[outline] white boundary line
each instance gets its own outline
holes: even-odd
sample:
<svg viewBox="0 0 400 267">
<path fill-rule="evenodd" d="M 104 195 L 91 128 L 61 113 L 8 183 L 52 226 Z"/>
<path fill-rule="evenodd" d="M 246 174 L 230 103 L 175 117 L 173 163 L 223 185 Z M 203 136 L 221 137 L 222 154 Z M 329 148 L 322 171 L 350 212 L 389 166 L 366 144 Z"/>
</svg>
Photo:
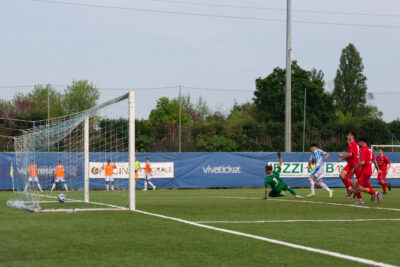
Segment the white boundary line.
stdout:
<svg viewBox="0 0 400 267">
<path fill-rule="evenodd" d="M 88 211 L 129 211 L 129 209 L 125 208 L 78 208 L 74 209 L 42 209 L 44 210 L 36 209 L 32 211 L 35 212 L 39 212 L 43 213 L 52 212 L 69 212 Z"/>
<path fill-rule="evenodd" d="M 236 231 L 215 227 L 194 222 L 177 218 L 167 216 L 148 212 L 139 210 L 136 210 L 137 213 L 148 215 L 161 218 L 175 221 L 206 229 L 222 232 L 244 237 L 251 238 L 271 243 L 284 246 L 316 253 L 322 254 L 351 261 L 365 264 L 370 265 L 384 267 L 395 267 L 395 265 L 386 264 L 384 263 L 378 262 L 371 260 L 334 252 L 329 251 L 295 244 L 268 238 L 254 235 Z"/>
<path fill-rule="evenodd" d="M 254 224 L 261 223 L 285 223 L 306 222 L 359 222 L 380 221 L 400 221 L 400 218 L 389 218 L 387 219 L 379 218 L 377 219 L 324 219 L 318 220 L 306 219 L 284 220 L 268 220 L 246 221 L 196 221 L 196 223 L 207 224 L 217 224 L 221 223 L 226 224 L 249 224 L 256 223 Z"/>
<path fill-rule="evenodd" d="M 82 202 L 96 205 L 105 206 L 113 208 L 117 210 L 126 210 L 128 209 L 120 206 L 109 204 L 97 202 L 84 202 L 83 200 L 69 199 L 65 202 Z M 52 212 L 60 210 L 66 211 L 77 210 L 83 211 L 96 210 L 113 210 L 109 208 L 97 208 L 99 209 L 93 208 L 82 208 L 80 209 L 51 209 L 35 210 L 36 212 L 39 211 L 43 211 Z M 45 197 L 50 198 L 57 199 L 57 197 L 53 196 L 42 195 L 38 194 L 33 194 L 36 196 Z"/>
</svg>

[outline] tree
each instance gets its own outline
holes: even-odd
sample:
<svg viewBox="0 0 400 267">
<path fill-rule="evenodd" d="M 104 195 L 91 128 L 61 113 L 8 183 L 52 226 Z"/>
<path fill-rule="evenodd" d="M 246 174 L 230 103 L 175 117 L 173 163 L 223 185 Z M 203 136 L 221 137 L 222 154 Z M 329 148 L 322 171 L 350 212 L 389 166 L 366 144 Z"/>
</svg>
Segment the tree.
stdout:
<svg viewBox="0 0 400 267">
<path fill-rule="evenodd" d="M 323 73 L 314 69 L 310 71 L 304 70 L 298 65 L 296 61 L 293 61 L 292 66 L 292 122 L 303 121 L 304 97 L 305 88 L 307 91 L 307 104 L 306 109 L 307 117 L 307 121 L 314 125 L 321 125 L 334 119 L 333 106 L 333 100 L 332 96 L 324 91 Z M 263 79 L 259 78 L 256 81 L 256 88 L 253 99 L 259 114 L 260 119 L 265 122 L 271 121 L 278 122 L 283 122 L 285 114 L 285 76 L 286 70 L 276 67 L 270 75 Z"/>
<path fill-rule="evenodd" d="M 195 104 L 191 102 L 190 94 L 189 95 L 181 97 L 181 99 L 182 107 L 185 109 L 189 117 L 192 122 L 199 122 L 205 120 L 207 116 L 209 116 L 211 113 L 207 105 L 207 103 L 202 96 L 199 97 L 197 102 Z"/>
<path fill-rule="evenodd" d="M 179 103 L 178 99 L 174 99 L 170 100 L 166 97 L 163 97 L 157 100 L 156 108 L 150 111 L 149 120 L 152 124 L 159 124 L 163 125 L 168 124 L 175 124 L 179 123 Z M 187 113 L 185 109 L 181 109 L 181 121 L 182 125 L 187 125 L 190 121 Z"/>
<path fill-rule="evenodd" d="M 367 106 L 367 92 L 366 77 L 363 73 L 364 67 L 361 56 L 354 45 L 350 43 L 349 45 L 342 50 L 339 67 L 334 81 L 334 89 L 333 94 L 337 111 L 341 111 L 344 113 L 350 113 L 354 116 L 367 116 L 375 110 Z M 371 93 L 369 96 L 373 97 Z"/>
<path fill-rule="evenodd" d="M 53 89 L 49 83 L 45 86 L 38 84 L 34 88 L 26 97 L 33 103 L 33 107 L 32 112 L 36 113 L 38 117 L 41 117 L 41 119 L 47 119 L 48 115 L 48 95 L 49 93 L 50 113 L 50 118 L 59 117 L 65 115 L 63 108 L 63 94 Z"/>
<path fill-rule="evenodd" d="M 233 140 L 224 136 L 213 135 L 212 137 L 207 140 L 204 140 L 202 136 L 197 139 L 197 147 L 204 151 L 213 152 L 219 151 L 223 151 L 227 152 L 236 151 L 238 147 L 237 143 Z"/>
<path fill-rule="evenodd" d="M 0 115 L 1 117 L 15 119 L 15 111 L 13 106 L 11 102 L 6 100 L 0 99 Z M 9 121 L 7 122 L 11 122 L 13 121 Z"/>
<path fill-rule="evenodd" d="M 21 93 L 17 93 L 13 98 L 12 100 L 12 104 L 17 112 L 17 116 L 28 116 L 34 107 L 34 103 L 25 95 Z"/>
<path fill-rule="evenodd" d="M 70 114 L 80 112 L 95 106 L 96 105 L 100 95 L 99 91 L 93 84 L 88 82 L 88 80 L 80 80 L 76 81 L 74 80 L 71 85 L 67 86 L 64 92 L 64 101 L 63 105 L 66 112 Z"/>
<path fill-rule="evenodd" d="M 166 145 L 167 143 L 173 149 L 178 146 L 177 139 L 179 128 L 178 129 L 179 117 L 179 103 L 178 99 L 174 99 L 170 100 L 166 97 L 163 97 L 157 100 L 156 108 L 151 111 L 149 117 L 149 121 L 152 125 L 154 130 L 154 134 L 155 139 Z M 185 109 L 181 109 L 181 120 L 182 126 L 190 124 L 190 120 Z"/>
</svg>

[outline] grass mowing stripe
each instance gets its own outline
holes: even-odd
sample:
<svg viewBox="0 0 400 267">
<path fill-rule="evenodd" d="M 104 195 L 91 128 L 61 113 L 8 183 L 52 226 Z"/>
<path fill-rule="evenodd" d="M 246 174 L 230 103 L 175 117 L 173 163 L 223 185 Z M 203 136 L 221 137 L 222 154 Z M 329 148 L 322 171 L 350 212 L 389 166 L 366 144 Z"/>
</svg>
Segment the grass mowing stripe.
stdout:
<svg viewBox="0 0 400 267">
<path fill-rule="evenodd" d="M 279 199 L 271 198 L 267 198 L 269 199 L 265 201 L 277 201 L 288 202 L 305 203 L 318 204 L 322 204 L 338 206 L 342 206 L 358 208 L 371 209 L 383 210 L 396 211 L 400 211 L 400 209 L 392 208 L 374 207 L 358 205 L 350 204 L 345 204 L 333 202 L 321 202 L 317 201 L 297 200 Z M 146 198 L 151 199 L 162 199 L 169 198 L 174 199 L 174 198 L 178 199 L 182 198 L 183 199 L 208 199 L 212 198 L 219 199 L 241 199 L 256 200 L 260 200 L 263 198 L 247 197 L 225 196 L 208 196 L 206 197 L 144 197 L 146 200 Z"/>
<path fill-rule="evenodd" d="M 395 267 L 395 265 L 392 265 L 374 261 L 372 260 L 362 258 L 329 251 L 295 244 L 278 240 L 268 238 L 245 233 L 211 226 L 206 225 L 190 221 L 158 214 L 148 212 L 139 210 L 136 210 L 135 212 L 152 216 L 161 218 L 175 221 L 191 225 L 216 231 L 223 232 L 235 235 L 251 238 L 275 244 L 293 248 L 321 254 L 356 262 L 374 266 L 385 267 Z"/>
<path fill-rule="evenodd" d="M 302 203 L 303 203 L 322 204 L 340 206 L 345 206 L 359 208 L 370 209 L 385 210 L 396 211 L 400 211 L 400 209 L 392 208 L 374 207 L 358 205 L 350 204 L 346 204 L 331 202 L 326 202 L 310 201 L 302 200 L 304 201 L 298 200 L 294 200 L 276 199 L 271 199 L 271 201 L 293 202 Z"/>
<path fill-rule="evenodd" d="M 306 222 L 359 222 L 380 221 L 400 221 L 400 218 L 389 218 L 385 219 L 380 218 L 376 219 L 329 219 L 323 220 L 325 219 L 317 220 L 308 219 L 288 220 L 268 220 L 246 221 L 196 221 L 196 223 L 205 224 L 216 224 L 220 223 L 227 224 L 231 223 L 236 224 L 245 223 L 243 224 L 249 223 L 247 224 L 256 223 L 285 223 Z"/>
</svg>

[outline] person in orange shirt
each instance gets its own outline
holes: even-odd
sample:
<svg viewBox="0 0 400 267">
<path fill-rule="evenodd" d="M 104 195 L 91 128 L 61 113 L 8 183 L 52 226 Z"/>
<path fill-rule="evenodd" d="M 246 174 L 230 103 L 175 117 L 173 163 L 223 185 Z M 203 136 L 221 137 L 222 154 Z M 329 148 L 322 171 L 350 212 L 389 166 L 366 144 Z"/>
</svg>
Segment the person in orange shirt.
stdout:
<svg viewBox="0 0 400 267">
<path fill-rule="evenodd" d="M 42 189 L 39 182 L 38 177 L 38 172 L 37 165 L 36 165 L 34 160 L 32 160 L 29 169 L 29 175 L 28 182 L 25 187 L 25 190 L 23 191 L 26 191 L 28 187 L 28 183 L 29 184 L 31 185 L 31 189 L 33 188 L 33 184 L 36 183 L 39 190 L 42 191 Z"/>
<path fill-rule="evenodd" d="M 103 169 L 105 170 L 105 178 L 107 191 L 109 191 L 109 183 L 111 183 L 111 189 L 113 192 L 114 188 L 114 183 L 113 172 L 116 167 L 115 163 L 114 161 L 112 165 L 109 159 L 105 165 L 103 165 Z"/>
<path fill-rule="evenodd" d="M 62 182 L 66 191 L 68 191 L 68 188 L 66 182 L 65 183 L 64 166 L 62 164 L 61 159 L 58 163 L 57 167 L 56 165 L 56 170 L 55 179 L 51 189 L 52 192 L 56 186 L 56 183 Z"/>
<path fill-rule="evenodd" d="M 144 187 L 143 191 L 147 191 L 147 186 L 148 182 L 152 187 L 154 191 L 156 189 L 156 187 L 151 181 L 152 171 L 151 166 L 149 160 L 149 158 L 146 158 L 145 173 L 144 183 Z"/>
</svg>

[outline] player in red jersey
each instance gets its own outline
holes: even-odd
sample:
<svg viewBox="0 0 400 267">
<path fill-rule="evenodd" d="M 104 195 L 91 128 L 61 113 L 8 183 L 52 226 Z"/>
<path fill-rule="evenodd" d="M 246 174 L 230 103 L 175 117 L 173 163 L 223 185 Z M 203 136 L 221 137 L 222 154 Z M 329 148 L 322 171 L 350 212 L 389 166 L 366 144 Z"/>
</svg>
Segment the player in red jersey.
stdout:
<svg viewBox="0 0 400 267">
<path fill-rule="evenodd" d="M 388 186 L 389 191 L 391 191 L 391 185 L 390 183 L 386 183 L 386 176 L 391 166 L 391 163 L 389 159 L 384 155 L 384 151 L 383 148 L 380 148 L 379 151 L 379 155 L 376 159 L 378 163 L 381 174 L 378 173 L 377 182 L 377 183 L 381 185 L 383 190 L 383 194 L 387 194 L 386 189 Z"/>
<path fill-rule="evenodd" d="M 357 143 L 355 141 L 356 135 L 353 131 L 349 131 L 348 135 L 347 136 L 348 148 L 348 152 L 345 154 L 339 153 L 339 158 L 338 162 L 341 162 L 342 160 L 346 160 L 347 164 L 340 174 L 340 179 L 341 177 L 342 181 L 346 187 L 347 191 L 347 199 L 351 199 L 351 194 L 355 191 L 353 185 L 351 181 L 353 174 L 351 171 L 353 168 L 359 164 L 358 155 L 359 157 L 359 147 Z M 360 175 L 359 170 L 355 170 L 355 175 L 358 176 Z"/>
<path fill-rule="evenodd" d="M 354 167 L 353 166 L 352 172 L 355 172 L 358 168 L 362 174 L 354 180 L 354 186 L 358 200 L 355 204 L 366 204 L 362 199 L 360 192 L 365 192 L 371 194 L 371 201 L 374 201 L 376 197 L 379 204 L 382 200 L 382 194 L 380 191 L 379 193 L 372 189 L 369 181 L 372 174 L 372 162 L 374 163 L 377 170 L 379 169 L 378 162 L 377 162 L 373 153 L 367 145 L 367 138 L 359 138 L 359 144 L 361 148 L 360 159 L 360 163 Z M 377 173 L 381 173 L 380 169 Z"/>
</svg>

